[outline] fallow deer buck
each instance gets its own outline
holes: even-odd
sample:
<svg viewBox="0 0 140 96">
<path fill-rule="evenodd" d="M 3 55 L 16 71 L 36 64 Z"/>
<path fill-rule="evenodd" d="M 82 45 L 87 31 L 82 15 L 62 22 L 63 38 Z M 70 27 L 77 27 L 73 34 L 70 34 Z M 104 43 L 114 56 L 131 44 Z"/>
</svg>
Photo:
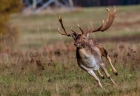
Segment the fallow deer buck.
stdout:
<svg viewBox="0 0 140 96">
<path fill-rule="evenodd" d="M 70 34 L 67 33 L 63 24 L 62 18 L 59 15 L 59 21 L 64 32 L 65 33 L 60 32 L 59 28 L 58 27 L 58 32 L 62 35 L 69 36 L 67 37 L 71 37 L 73 38 L 75 42 L 74 44 L 76 47 L 76 54 L 77 62 L 80 67 L 87 72 L 92 76 L 93 76 L 98 83 L 101 88 L 103 88 L 101 83 L 100 82 L 99 78 L 98 78 L 94 72 L 94 70 L 97 70 L 98 74 L 101 78 L 105 78 L 104 77 L 101 73 L 99 69 L 100 68 L 104 71 L 107 77 L 111 80 L 113 84 L 117 86 L 117 85 L 110 76 L 110 75 L 107 70 L 102 60 L 102 56 L 103 56 L 108 60 L 115 75 L 119 75 L 118 74 L 116 70 L 112 64 L 111 60 L 107 52 L 104 47 L 101 46 L 101 45 L 94 41 L 90 39 L 89 38 L 89 33 L 99 32 L 99 31 L 103 32 L 109 28 L 112 24 L 115 17 L 116 9 L 115 5 L 114 7 L 114 11 L 110 11 L 107 7 L 106 9 L 108 13 L 108 17 L 107 18 L 106 23 L 104 23 L 104 19 L 102 25 L 98 28 L 89 30 L 87 31 L 83 31 L 81 27 L 78 24 L 78 26 L 82 33 L 80 34 L 77 33 L 71 28 L 72 33 Z"/>
</svg>

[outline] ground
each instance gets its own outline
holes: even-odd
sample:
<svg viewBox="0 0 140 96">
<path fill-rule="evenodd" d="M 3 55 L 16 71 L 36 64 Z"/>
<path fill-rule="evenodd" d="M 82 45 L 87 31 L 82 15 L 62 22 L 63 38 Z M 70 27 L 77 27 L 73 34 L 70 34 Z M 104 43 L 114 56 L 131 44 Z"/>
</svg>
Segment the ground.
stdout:
<svg viewBox="0 0 140 96">
<path fill-rule="evenodd" d="M 75 31 L 80 32 L 77 26 L 79 23 L 83 30 L 87 30 L 91 28 L 100 26 L 102 22 L 102 19 L 106 19 L 107 13 L 105 7 L 83 8 L 77 9 L 67 12 L 57 12 L 52 14 L 50 13 L 46 14 L 25 16 L 18 14 L 11 16 L 10 23 L 13 25 L 17 26 L 20 31 L 19 35 L 19 39 L 11 50 L 9 47 L 7 51 L 0 54 L 0 94 L 4 96 L 54 96 L 140 96 L 140 70 L 139 72 L 140 66 L 140 26 L 139 28 L 140 22 L 140 6 L 126 6 L 124 7 L 120 6 L 116 6 L 117 10 L 116 17 L 111 28 L 104 32 L 93 33 L 89 36 L 103 45 L 108 52 L 111 58 L 114 65 L 118 72 L 118 76 L 114 75 L 107 60 L 103 58 L 107 68 L 111 76 L 118 85 L 118 87 L 113 86 L 113 84 L 105 76 L 105 80 L 100 78 L 102 84 L 105 89 L 101 89 L 98 85 L 94 78 L 93 78 L 84 71 L 80 69 L 76 61 L 75 50 L 72 38 L 60 35 L 57 31 L 57 28 L 61 26 L 58 21 L 58 13 L 62 16 L 66 30 L 70 33 L 71 26 Z M 112 10 L 113 10 L 113 7 L 108 7 Z M 10 42 L 15 42 L 14 40 Z"/>
</svg>

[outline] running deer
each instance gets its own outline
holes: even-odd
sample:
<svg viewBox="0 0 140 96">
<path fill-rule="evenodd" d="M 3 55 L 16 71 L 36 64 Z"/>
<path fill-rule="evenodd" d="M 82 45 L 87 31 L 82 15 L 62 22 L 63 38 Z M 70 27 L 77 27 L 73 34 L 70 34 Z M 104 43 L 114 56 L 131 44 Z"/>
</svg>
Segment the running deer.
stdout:
<svg viewBox="0 0 140 96">
<path fill-rule="evenodd" d="M 106 8 L 107 12 L 108 12 L 108 16 L 106 21 L 104 24 L 104 19 L 101 26 L 95 29 L 91 29 L 87 31 L 82 30 L 82 28 L 78 25 L 79 28 L 81 32 L 81 34 L 76 33 L 71 27 L 72 34 L 67 33 L 65 28 L 63 24 L 62 18 L 59 15 L 59 21 L 64 32 L 64 33 L 61 32 L 58 27 L 58 32 L 62 35 L 69 36 L 67 37 L 72 37 L 74 40 L 75 41 L 74 44 L 76 47 L 76 56 L 78 65 L 84 70 L 92 76 L 93 76 L 98 83 L 101 88 L 103 88 L 101 83 L 99 79 L 94 72 L 96 70 L 97 70 L 98 74 L 101 78 L 105 78 L 104 77 L 101 73 L 99 69 L 100 68 L 104 71 L 107 77 L 108 78 L 109 78 L 114 85 L 117 86 L 117 85 L 114 81 L 110 76 L 110 75 L 107 70 L 103 62 L 102 57 L 103 56 L 108 60 L 115 75 L 119 75 L 118 74 L 116 70 L 112 64 L 111 60 L 105 48 L 100 45 L 100 44 L 96 42 L 91 39 L 89 39 L 89 33 L 100 32 L 100 31 L 103 32 L 109 28 L 112 24 L 115 17 L 116 17 L 115 15 L 116 11 L 116 7 L 114 5 L 114 11 L 110 11 L 110 9 Z"/>
</svg>

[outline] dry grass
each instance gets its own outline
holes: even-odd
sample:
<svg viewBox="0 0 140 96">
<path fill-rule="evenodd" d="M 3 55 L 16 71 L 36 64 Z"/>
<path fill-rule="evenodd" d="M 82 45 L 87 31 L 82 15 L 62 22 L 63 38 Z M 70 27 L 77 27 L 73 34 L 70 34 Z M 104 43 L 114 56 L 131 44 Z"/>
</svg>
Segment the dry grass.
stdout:
<svg viewBox="0 0 140 96">
<path fill-rule="evenodd" d="M 60 25 L 57 19 L 57 14 L 36 15 L 27 17 L 22 16 L 18 15 L 14 17 L 12 17 L 10 22 L 12 22 L 16 25 L 18 25 L 21 30 L 19 43 L 14 50 L 7 49 L 7 51 L 0 54 L 0 94 L 4 96 L 47 96 L 108 96 L 140 96 L 140 70 L 140 54 L 140 41 L 139 37 L 140 33 L 139 22 L 140 19 L 138 15 L 140 14 L 139 12 L 140 6 L 119 7 L 118 5 L 119 11 L 118 9 L 117 17 L 112 27 L 107 31 L 109 32 L 93 34 L 91 37 L 100 42 L 106 48 L 110 55 L 113 63 L 120 75 L 115 76 L 110 68 L 108 62 L 104 59 L 106 65 L 108 70 L 112 77 L 117 83 L 119 85 L 117 88 L 106 78 L 100 80 L 105 88 L 104 91 L 100 88 L 94 79 L 81 69 L 77 66 L 75 55 L 75 49 L 72 39 L 62 36 L 57 33 L 57 29 Z M 93 24 L 98 25 L 101 18 L 105 18 L 104 12 L 103 8 L 89 8 L 77 12 L 63 13 L 64 21 L 67 29 L 74 28 L 72 29 L 78 30 L 75 25 L 77 22 L 81 22 L 80 24 L 82 28 L 87 29 L 89 24 L 88 24 L 91 20 L 96 22 L 91 22 L 89 27 L 92 27 Z M 128 15 L 131 13 L 136 15 Z M 84 19 L 88 22 L 83 22 Z"/>
<path fill-rule="evenodd" d="M 105 59 L 105 64 L 106 64 L 110 74 L 111 74 L 112 78 L 116 81 L 119 86 L 118 88 L 114 87 L 110 81 L 106 78 L 102 80 L 101 81 L 103 85 L 106 89 L 104 90 L 100 89 L 98 85 L 94 79 L 87 74 L 87 73 L 80 69 L 76 63 L 75 54 L 73 50 L 72 51 L 68 49 L 64 50 L 56 49 L 49 51 L 46 49 L 39 50 L 33 49 L 32 51 L 24 52 L 20 51 L 16 52 L 11 52 L 4 54 L 1 55 L 1 64 L 0 68 L 1 72 L 0 80 L 1 84 L 1 94 L 6 95 L 17 95 L 21 94 L 27 95 L 25 94 L 32 95 L 39 95 L 41 96 L 46 94 L 50 94 L 53 96 L 58 96 L 56 95 L 65 96 L 69 95 L 73 96 L 75 95 L 77 96 L 78 94 L 82 96 L 88 95 L 93 96 L 92 94 L 99 95 L 107 96 L 109 95 L 114 96 L 118 96 L 118 94 L 125 96 L 125 95 L 134 96 L 138 96 L 140 88 L 140 85 L 138 81 L 140 80 L 139 71 L 140 65 L 139 67 L 140 59 L 139 61 L 140 56 L 139 54 L 140 52 L 139 47 L 135 45 L 132 47 L 129 45 L 125 45 L 122 43 L 117 45 L 112 48 L 109 49 L 113 63 L 117 69 L 120 75 L 116 77 L 108 65 L 108 61 L 107 63 Z M 131 95 L 134 94 L 136 95 Z"/>
</svg>

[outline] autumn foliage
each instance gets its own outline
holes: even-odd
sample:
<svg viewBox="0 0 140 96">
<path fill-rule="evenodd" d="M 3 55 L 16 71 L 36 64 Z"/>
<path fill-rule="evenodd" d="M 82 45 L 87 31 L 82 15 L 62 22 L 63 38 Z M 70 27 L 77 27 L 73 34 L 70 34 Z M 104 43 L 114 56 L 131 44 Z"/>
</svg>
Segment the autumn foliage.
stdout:
<svg viewBox="0 0 140 96">
<path fill-rule="evenodd" d="M 12 38 L 14 42 L 15 40 L 13 39 L 16 39 L 18 34 L 17 28 L 13 26 L 10 26 L 13 24 L 8 23 L 8 21 L 10 17 L 11 14 L 15 12 L 17 12 L 21 9 L 21 5 L 20 0 L 1 0 L 0 3 L 0 51 L 6 48 L 11 43 L 6 43 L 10 41 L 11 41 Z"/>
</svg>

